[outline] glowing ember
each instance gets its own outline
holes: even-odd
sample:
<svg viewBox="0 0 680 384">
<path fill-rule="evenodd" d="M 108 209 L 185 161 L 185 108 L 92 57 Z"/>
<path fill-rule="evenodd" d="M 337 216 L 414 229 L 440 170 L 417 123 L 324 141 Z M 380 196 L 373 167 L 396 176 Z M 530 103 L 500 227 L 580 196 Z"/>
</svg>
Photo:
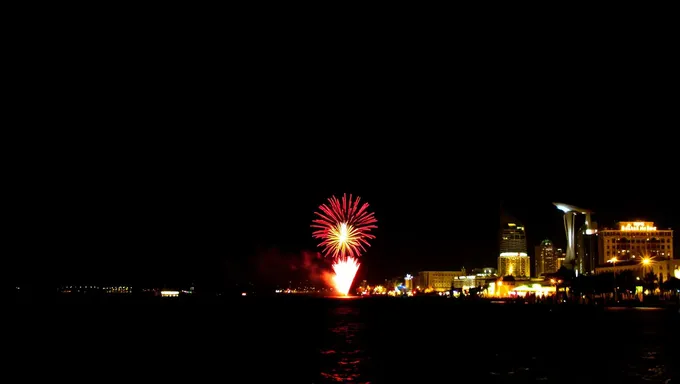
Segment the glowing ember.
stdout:
<svg viewBox="0 0 680 384">
<path fill-rule="evenodd" d="M 335 273 L 333 280 L 335 290 L 343 295 L 347 295 L 350 289 L 355 276 L 361 264 L 354 258 L 350 256 L 343 259 L 339 259 L 334 262 L 332 266 Z"/>
</svg>

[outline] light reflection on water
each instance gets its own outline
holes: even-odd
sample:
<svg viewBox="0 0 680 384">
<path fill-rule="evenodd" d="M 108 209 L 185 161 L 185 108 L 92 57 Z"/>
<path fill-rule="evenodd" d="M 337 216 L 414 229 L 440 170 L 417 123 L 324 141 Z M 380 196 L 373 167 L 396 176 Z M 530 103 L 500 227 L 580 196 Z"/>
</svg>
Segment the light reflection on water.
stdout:
<svg viewBox="0 0 680 384">
<path fill-rule="evenodd" d="M 363 380 L 362 367 L 368 358 L 363 345 L 364 341 L 362 334 L 365 330 L 365 324 L 360 321 L 360 308 L 345 305 L 329 309 L 329 320 L 327 336 L 320 351 L 322 357 L 321 362 L 321 377 L 325 383 L 343 383 L 347 382 L 358 383 L 370 383 L 366 380 Z"/>
<path fill-rule="evenodd" d="M 676 352 L 672 341 L 678 334 L 673 327 L 679 316 L 669 319 L 668 311 L 644 310 L 581 311 L 568 309 L 556 311 L 514 308 L 498 311 L 496 305 L 492 308 L 440 307 L 426 303 L 402 308 L 398 302 L 385 304 L 376 309 L 370 301 L 340 301 L 326 310 L 326 326 L 323 339 L 319 342 L 320 379 L 317 383 L 381 383 L 422 381 L 430 382 L 429 378 L 443 377 L 456 370 L 461 376 L 473 371 L 477 382 L 523 383 L 528 382 L 574 382 L 671 383 Z M 511 320 L 522 326 L 497 328 L 507 321 Z M 471 322 L 470 311 L 483 311 Z M 512 333 L 512 329 L 518 330 L 519 334 Z"/>
</svg>

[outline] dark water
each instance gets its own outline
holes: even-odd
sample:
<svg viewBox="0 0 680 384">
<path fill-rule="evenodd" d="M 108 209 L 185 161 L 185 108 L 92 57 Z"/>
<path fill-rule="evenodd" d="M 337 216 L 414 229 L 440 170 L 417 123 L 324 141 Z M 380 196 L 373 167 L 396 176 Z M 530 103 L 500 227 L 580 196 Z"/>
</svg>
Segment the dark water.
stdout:
<svg viewBox="0 0 680 384">
<path fill-rule="evenodd" d="M 680 315 L 677 311 L 644 309 L 624 310 L 606 310 L 581 307 L 550 307 L 523 305 L 464 304 L 445 299 L 332 299 L 287 297 L 266 299 L 243 298 L 235 301 L 211 301 L 171 299 L 72 301 L 43 304 L 22 304 L 5 314 L 8 324 L 4 345 L 8 354 L 6 374 L 16 371 L 25 379 L 45 377 L 52 381 L 119 381 L 253 383 L 450 383 L 467 380 L 478 382 L 579 382 L 678 383 Z"/>
</svg>

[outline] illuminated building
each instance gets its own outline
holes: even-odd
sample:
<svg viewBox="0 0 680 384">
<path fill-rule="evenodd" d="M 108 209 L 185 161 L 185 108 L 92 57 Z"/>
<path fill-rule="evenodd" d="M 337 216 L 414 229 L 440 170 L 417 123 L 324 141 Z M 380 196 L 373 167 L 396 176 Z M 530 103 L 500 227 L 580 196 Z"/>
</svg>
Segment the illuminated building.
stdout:
<svg viewBox="0 0 680 384">
<path fill-rule="evenodd" d="M 524 297 L 529 293 L 538 296 L 549 296 L 554 295 L 556 291 L 556 287 L 551 283 L 543 281 L 525 280 L 520 281 L 498 281 L 495 283 L 489 283 L 489 288 L 486 292 L 493 297 Z"/>
<path fill-rule="evenodd" d="M 657 276 L 660 282 L 666 281 L 672 277 L 677 277 L 680 273 L 680 259 L 666 259 L 638 258 L 614 263 L 612 262 L 602 266 L 598 266 L 595 270 L 595 274 L 614 273 L 618 274 L 624 271 L 632 271 L 633 275 L 638 278 L 643 279 L 647 274 L 652 273 Z"/>
<path fill-rule="evenodd" d="M 557 265 L 557 257 L 558 259 L 557 249 L 555 249 L 553 243 L 547 239 L 542 241 L 540 245 L 535 247 L 535 276 L 539 277 L 544 274 L 548 274 L 556 272 L 558 268 Z"/>
<path fill-rule="evenodd" d="M 499 265 L 498 270 L 499 276 L 512 276 L 520 278 L 530 278 L 530 258 L 526 253 L 522 252 L 512 253 L 514 252 L 503 252 L 499 257 Z"/>
<path fill-rule="evenodd" d="M 179 291 L 174 291 L 165 290 L 161 291 L 161 296 L 164 297 L 178 297 L 179 295 Z"/>
<path fill-rule="evenodd" d="M 575 217 L 580 213 L 586 215 L 586 227 L 587 229 L 591 222 L 590 217 L 591 211 L 566 204 L 560 203 L 553 203 L 556 207 L 564 213 L 563 217 L 564 221 L 565 232 L 567 240 L 567 244 L 566 257 L 563 263 L 563 266 L 568 269 L 574 269 L 576 257 L 575 250 Z"/>
<path fill-rule="evenodd" d="M 596 222 L 590 223 L 586 222 L 579 230 L 576 236 L 576 263 L 579 273 L 584 274 L 590 274 L 594 273 L 595 268 L 598 264 L 598 240 L 599 236 Z"/>
<path fill-rule="evenodd" d="M 421 271 L 414 279 L 414 285 L 423 290 L 430 288 L 438 292 L 449 291 L 453 286 L 453 282 L 456 277 L 465 275 L 465 270 L 461 271 Z"/>
<path fill-rule="evenodd" d="M 464 275 L 455 277 L 453 281 L 453 289 L 459 289 L 464 291 L 473 288 L 483 287 L 491 283 L 493 283 L 497 280 L 497 276 L 483 275 L 477 274 L 479 275 L 472 275 L 466 276 Z"/>
<path fill-rule="evenodd" d="M 509 222 L 504 224 L 501 230 L 500 249 L 500 253 L 526 253 L 527 249 L 526 236 L 524 227 L 520 224 L 512 222 Z"/>
<path fill-rule="evenodd" d="M 673 259 L 673 231 L 669 229 L 665 230 L 657 229 L 653 222 L 637 221 L 635 222 L 619 222 L 616 229 L 604 229 L 599 232 L 599 253 L 598 264 L 602 266 L 606 265 L 607 261 L 616 258 L 617 262 L 620 262 L 648 257 L 654 260 Z"/>
<path fill-rule="evenodd" d="M 563 265 L 566 258 L 566 254 L 561 248 L 557 248 L 556 253 L 555 251 L 556 261 L 555 265 L 557 270 L 559 270 L 562 266 Z"/>
<path fill-rule="evenodd" d="M 410 274 L 406 274 L 406 275 L 404 278 L 404 284 L 407 290 L 412 290 L 414 289 L 413 282 L 413 276 Z"/>
<path fill-rule="evenodd" d="M 530 259 L 527 253 L 527 247 L 525 229 L 521 224 L 507 220 L 502 225 L 500 236 L 500 254 L 498 260 L 498 276 L 504 276 L 511 275 L 517 277 L 530 277 Z"/>
</svg>

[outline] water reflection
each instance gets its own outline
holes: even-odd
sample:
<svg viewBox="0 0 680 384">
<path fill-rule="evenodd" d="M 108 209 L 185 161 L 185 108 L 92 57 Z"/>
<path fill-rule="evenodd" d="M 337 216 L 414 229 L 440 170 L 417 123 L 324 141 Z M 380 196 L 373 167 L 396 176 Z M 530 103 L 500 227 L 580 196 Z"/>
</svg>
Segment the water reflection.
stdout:
<svg viewBox="0 0 680 384">
<path fill-rule="evenodd" d="M 328 310 L 328 326 L 323 345 L 320 350 L 321 358 L 321 378 L 323 383 L 342 383 L 346 382 L 361 383 L 369 383 L 366 376 L 368 357 L 365 350 L 363 333 L 366 325 L 360 320 L 360 309 L 355 306 L 347 306 L 343 305 Z"/>
<path fill-rule="evenodd" d="M 583 310 L 578 308 L 555 311 L 538 308 L 487 306 L 465 307 L 426 302 L 376 301 L 339 300 L 323 310 L 325 315 L 323 335 L 316 343 L 320 369 L 317 383 L 367 383 L 434 382 L 455 372 L 456 382 L 472 374 L 478 382 L 500 383 L 553 382 L 583 383 L 587 382 L 668 383 L 673 376 L 678 354 L 674 342 L 678 333 L 674 330 L 678 323 L 677 314 L 656 310 Z M 507 319 L 531 326 L 502 328 L 505 332 L 493 333 Z M 476 311 L 474 320 L 470 321 L 468 309 Z"/>
</svg>

